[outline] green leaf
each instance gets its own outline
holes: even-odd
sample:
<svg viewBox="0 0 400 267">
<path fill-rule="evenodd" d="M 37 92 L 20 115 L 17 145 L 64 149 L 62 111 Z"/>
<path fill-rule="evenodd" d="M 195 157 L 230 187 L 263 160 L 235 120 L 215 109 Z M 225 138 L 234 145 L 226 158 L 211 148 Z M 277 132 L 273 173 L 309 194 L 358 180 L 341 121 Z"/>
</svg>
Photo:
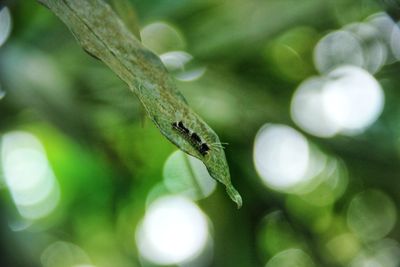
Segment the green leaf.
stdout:
<svg viewBox="0 0 400 267">
<path fill-rule="evenodd" d="M 163 135 L 183 151 L 202 160 L 212 177 L 225 185 L 228 194 L 239 208 L 242 204 L 242 198 L 231 183 L 229 171 L 223 148 L 213 145 L 208 155 L 203 156 L 191 143 L 172 127 L 172 122 L 181 121 L 192 131 L 198 134 L 207 144 L 220 144 L 219 139 L 215 132 L 195 113 L 191 110 L 184 98 L 177 89 L 174 81 L 158 57 L 144 47 L 139 42 L 107 4 L 100 0 L 37 0 L 45 5 L 65 23 L 83 48 L 90 54 L 102 61 L 122 79 L 137 96 L 146 110 L 147 114 Z"/>
<path fill-rule="evenodd" d="M 138 40 L 141 40 L 140 32 L 140 28 L 139 28 L 137 15 L 134 7 L 132 3 L 128 0 L 111 0 L 111 3 L 113 8 L 125 25 L 135 36 Z"/>
</svg>

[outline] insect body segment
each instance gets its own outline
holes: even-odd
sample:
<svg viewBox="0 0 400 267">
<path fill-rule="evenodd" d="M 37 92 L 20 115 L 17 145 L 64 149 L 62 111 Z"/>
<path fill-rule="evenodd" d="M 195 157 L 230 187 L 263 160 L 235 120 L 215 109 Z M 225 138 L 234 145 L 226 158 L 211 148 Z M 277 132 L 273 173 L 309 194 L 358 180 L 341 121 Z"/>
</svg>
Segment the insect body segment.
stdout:
<svg viewBox="0 0 400 267">
<path fill-rule="evenodd" d="M 210 148 L 206 143 L 202 141 L 198 134 L 194 133 L 196 132 L 192 132 L 187 128 L 185 127 L 182 121 L 178 121 L 180 122 L 176 122 L 172 123 L 172 127 L 177 131 L 194 147 L 204 156 L 208 154 L 210 150 Z"/>
<path fill-rule="evenodd" d="M 186 135 L 190 136 L 190 132 L 189 129 L 187 129 L 181 121 L 177 122 L 172 123 L 173 128 L 179 132 L 183 135 L 185 136 Z"/>
<path fill-rule="evenodd" d="M 195 142 L 198 143 L 202 143 L 201 139 L 200 138 L 197 134 L 193 132 L 191 135 L 191 139 Z"/>
<path fill-rule="evenodd" d="M 190 133 L 189 129 L 186 128 L 182 122 L 181 120 L 179 123 L 178 121 L 178 124 L 179 128 L 183 130 L 183 133 L 184 131 L 187 135 L 188 134 Z"/>
<path fill-rule="evenodd" d="M 210 149 L 210 148 L 206 143 L 202 143 L 198 149 L 201 154 L 204 155 L 208 154 L 208 153 Z"/>
</svg>

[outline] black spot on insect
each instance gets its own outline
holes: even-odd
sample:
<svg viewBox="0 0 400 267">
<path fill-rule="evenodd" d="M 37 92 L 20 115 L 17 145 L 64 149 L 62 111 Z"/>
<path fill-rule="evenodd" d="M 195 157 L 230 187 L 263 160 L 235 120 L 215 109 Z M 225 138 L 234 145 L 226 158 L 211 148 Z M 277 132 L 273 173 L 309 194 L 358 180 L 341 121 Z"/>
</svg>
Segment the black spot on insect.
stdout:
<svg viewBox="0 0 400 267">
<path fill-rule="evenodd" d="M 190 137 L 190 133 L 189 129 L 187 129 L 181 121 L 177 122 L 172 123 L 172 127 L 183 135 L 187 136 L 186 137 L 186 138 Z"/>
<path fill-rule="evenodd" d="M 178 124 L 179 128 L 183 131 L 189 135 L 190 133 L 189 129 L 187 129 L 184 125 L 182 121 L 179 121 Z"/>
<path fill-rule="evenodd" d="M 202 143 L 199 147 L 199 149 L 198 149 L 200 153 L 204 156 L 207 155 L 210 150 L 210 148 L 206 143 Z"/>
<path fill-rule="evenodd" d="M 200 138 L 197 134 L 193 132 L 191 135 L 191 139 L 194 140 L 192 141 L 198 143 L 200 145 L 202 142 Z"/>
</svg>

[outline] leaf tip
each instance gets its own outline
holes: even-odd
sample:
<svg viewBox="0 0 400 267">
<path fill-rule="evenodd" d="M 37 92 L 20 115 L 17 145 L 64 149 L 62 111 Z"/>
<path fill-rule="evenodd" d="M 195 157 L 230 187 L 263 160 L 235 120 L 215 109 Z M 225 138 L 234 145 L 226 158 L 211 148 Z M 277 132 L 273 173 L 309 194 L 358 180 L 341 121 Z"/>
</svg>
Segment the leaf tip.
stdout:
<svg viewBox="0 0 400 267">
<path fill-rule="evenodd" d="M 242 205 L 242 198 L 237 190 L 231 185 L 230 185 L 226 187 L 226 190 L 231 199 L 237 204 L 237 208 L 240 209 Z"/>
</svg>

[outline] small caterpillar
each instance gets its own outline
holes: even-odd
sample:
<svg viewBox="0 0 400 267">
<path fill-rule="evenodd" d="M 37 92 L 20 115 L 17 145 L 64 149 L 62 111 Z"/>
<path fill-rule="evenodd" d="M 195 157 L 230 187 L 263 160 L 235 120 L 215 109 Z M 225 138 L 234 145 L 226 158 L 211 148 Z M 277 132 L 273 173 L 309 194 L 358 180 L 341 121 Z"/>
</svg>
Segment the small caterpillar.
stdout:
<svg viewBox="0 0 400 267">
<path fill-rule="evenodd" d="M 210 148 L 206 143 L 202 141 L 198 134 L 194 133 L 196 132 L 192 132 L 187 128 L 185 127 L 182 121 L 178 121 L 180 122 L 173 122 L 172 125 L 173 129 L 174 129 L 180 133 L 189 143 L 199 151 L 199 153 L 203 155 L 204 156 L 209 154 Z"/>
</svg>

